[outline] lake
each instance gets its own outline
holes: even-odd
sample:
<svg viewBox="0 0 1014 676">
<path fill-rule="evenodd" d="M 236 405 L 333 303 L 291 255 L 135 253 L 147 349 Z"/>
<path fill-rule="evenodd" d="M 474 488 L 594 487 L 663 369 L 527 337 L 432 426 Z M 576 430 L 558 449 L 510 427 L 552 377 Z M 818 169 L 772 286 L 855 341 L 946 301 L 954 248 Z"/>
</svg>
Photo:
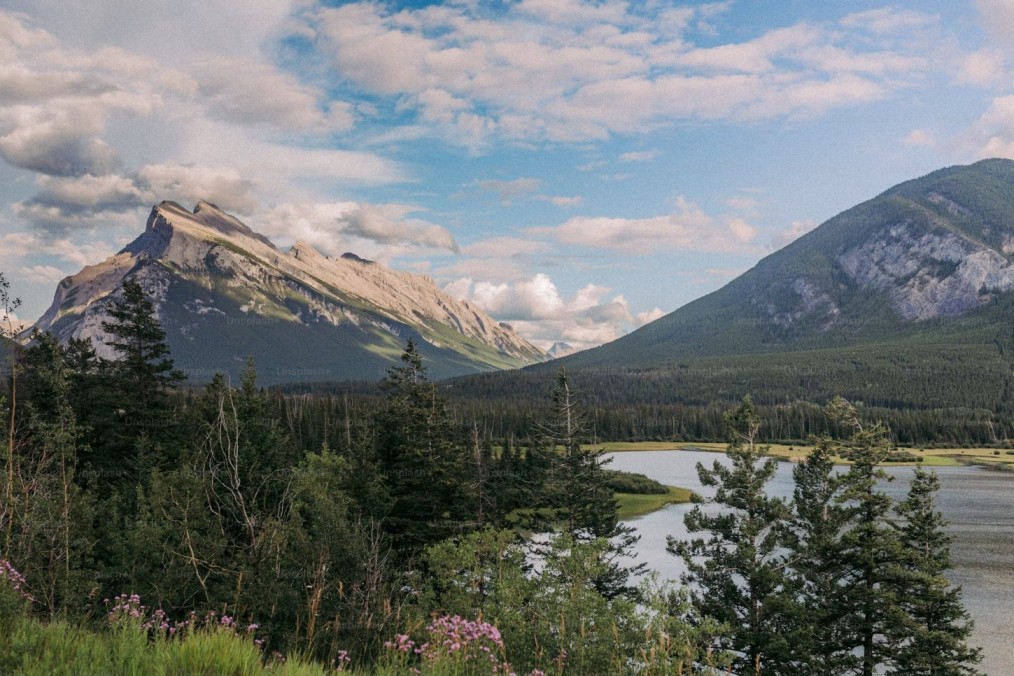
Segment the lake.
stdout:
<svg viewBox="0 0 1014 676">
<path fill-rule="evenodd" d="M 949 531 L 954 538 L 951 548 L 952 570 L 947 577 L 962 586 L 965 605 L 976 624 L 971 642 L 983 648 L 984 657 L 980 668 L 988 674 L 1014 674 L 1014 473 L 997 472 L 971 466 L 935 467 L 942 487 L 937 495 L 937 506 L 949 522 Z M 698 461 L 709 467 L 716 460 L 725 460 L 722 454 L 692 451 L 646 451 L 610 454 L 610 468 L 644 474 L 665 484 L 689 488 L 705 496 L 713 495 L 713 489 L 702 487 L 695 468 Z M 683 570 L 682 561 L 666 553 L 666 535 L 687 539 L 682 517 L 693 505 L 674 505 L 629 521 L 641 535 L 637 558 L 666 578 L 678 579 Z M 889 467 L 885 469 L 892 478 L 883 489 L 897 499 L 906 495 L 912 467 Z M 771 494 L 790 498 L 793 490 L 791 463 L 782 463 L 768 487 Z"/>
</svg>

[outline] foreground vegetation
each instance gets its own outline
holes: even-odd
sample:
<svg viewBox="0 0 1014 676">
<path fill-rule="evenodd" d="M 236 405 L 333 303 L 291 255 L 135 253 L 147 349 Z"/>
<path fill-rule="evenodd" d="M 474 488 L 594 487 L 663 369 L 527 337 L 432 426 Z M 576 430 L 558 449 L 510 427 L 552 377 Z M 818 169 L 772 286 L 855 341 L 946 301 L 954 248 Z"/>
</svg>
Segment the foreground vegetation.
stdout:
<svg viewBox="0 0 1014 676">
<path fill-rule="evenodd" d="M 252 363 L 237 387 L 217 377 L 205 388 L 184 393 L 151 305 L 137 285 L 127 282 L 104 329 L 119 360 L 100 359 L 91 344 L 37 335 L 28 350 L 14 350 L 1 407 L 5 424 L 0 485 L 0 673 L 318 673 L 592 674 L 755 673 L 775 674 L 972 673 L 978 654 L 964 645 L 972 625 L 943 573 L 949 568 L 948 543 L 933 505 L 934 475 L 920 472 L 906 501 L 894 505 L 879 487 L 878 465 L 893 452 L 886 430 L 867 421 L 847 402 L 837 399 L 827 411 L 835 432 L 815 438 L 813 451 L 796 467 L 796 494 L 791 502 L 764 497 L 776 461 L 760 443 L 761 418 L 749 398 L 724 416 L 731 463 L 697 468 L 720 510 L 693 508 L 685 519 L 694 539 L 669 543 L 690 571 L 680 583 L 643 579 L 633 558 L 637 537 L 617 516 L 616 491 L 639 491 L 638 501 L 671 500 L 673 491 L 643 477 L 610 473 L 601 451 L 581 448 L 592 437 L 566 372 L 559 371 L 543 413 L 525 434 L 499 438 L 479 419 L 464 427 L 432 383 L 412 342 L 380 385 L 379 405 L 363 410 L 334 398 L 275 398 L 258 388 Z M 832 471 L 835 456 L 852 462 L 847 472 Z"/>
</svg>

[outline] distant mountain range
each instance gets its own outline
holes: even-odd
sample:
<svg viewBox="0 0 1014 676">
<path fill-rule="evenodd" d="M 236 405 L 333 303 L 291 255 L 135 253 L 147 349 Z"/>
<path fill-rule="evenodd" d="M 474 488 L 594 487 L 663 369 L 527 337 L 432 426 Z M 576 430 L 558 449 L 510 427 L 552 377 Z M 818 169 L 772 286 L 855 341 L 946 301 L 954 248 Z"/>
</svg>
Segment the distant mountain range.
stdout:
<svg viewBox="0 0 1014 676">
<path fill-rule="evenodd" d="M 838 394 L 883 409 L 951 410 L 950 419 L 1014 409 L 1014 161 L 995 159 L 943 169 L 899 185 L 836 216 L 762 261 L 727 285 L 615 341 L 514 372 L 455 380 L 449 391 L 466 399 L 479 393 L 514 392 L 518 401 L 546 396 L 550 374 L 564 366 L 589 403 L 612 411 L 627 405 L 644 416 L 658 406 L 727 404 L 749 394 L 767 407 L 802 401 L 821 403 Z"/>
<path fill-rule="evenodd" d="M 169 201 L 153 208 L 144 232 L 119 253 L 64 280 L 58 285 L 52 305 L 35 325 L 63 340 L 73 337 L 90 337 L 100 353 L 112 357 L 102 325 L 125 277 L 138 282 L 154 302 L 176 364 L 194 382 L 207 382 L 217 370 L 234 377 L 241 371 L 248 357 L 254 358 L 262 384 L 380 378 L 397 363 L 408 339 L 415 339 L 432 377 L 439 378 L 498 369 L 514 368 L 548 359 L 548 355 L 472 304 L 445 295 L 428 277 L 395 271 L 349 253 L 337 258 L 326 257 L 302 241 L 285 252 L 232 216 L 203 201 L 191 212 Z"/>
</svg>

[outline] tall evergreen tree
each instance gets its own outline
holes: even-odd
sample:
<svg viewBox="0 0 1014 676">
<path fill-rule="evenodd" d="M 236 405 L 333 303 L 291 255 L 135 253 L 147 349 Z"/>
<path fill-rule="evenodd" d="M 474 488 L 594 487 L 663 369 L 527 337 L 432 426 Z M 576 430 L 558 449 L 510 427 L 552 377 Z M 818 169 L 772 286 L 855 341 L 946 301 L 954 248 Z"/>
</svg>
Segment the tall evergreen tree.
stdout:
<svg viewBox="0 0 1014 676">
<path fill-rule="evenodd" d="M 102 323 L 102 328 L 113 338 L 105 343 L 118 352 L 117 374 L 124 387 L 134 393 L 138 412 L 142 413 L 159 408 L 167 389 L 173 388 L 186 377 L 183 373 L 174 369 L 174 365 L 166 339 L 166 335 L 160 323 L 153 304 L 140 285 L 135 280 L 125 279 L 122 285 L 122 295 L 109 311 L 111 321 Z"/>
<path fill-rule="evenodd" d="M 609 599 L 633 591 L 629 584 L 630 576 L 644 570 L 644 563 L 633 565 L 634 549 L 639 539 L 635 528 L 623 524 L 617 518 L 617 502 L 605 468 L 609 462 L 598 449 L 586 450 L 581 447 L 582 436 L 586 433 L 583 420 L 584 413 L 571 387 L 565 368 L 560 368 L 551 396 L 552 406 L 550 416 L 542 426 L 542 445 L 553 460 L 548 485 L 548 500 L 560 529 L 582 544 L 603 538 L 609 542 L 603 553 L 604 565 L 595 580 L 597 590 Z"/>
<path fill-rule="evenodd" d="M 681 542 L 669 537 L 668 551 L 683 558 L 688 570 L 682 581 L 693 587 L 692 597 L 695 608 L 703 615 L 727 624 L 731 630 L 719 640 L 719 646 L 736 653 L 735 668 L 736 673 L 792 673 L 792 646 L 788 645 L 786 629 L 792 601 L 785 569 L 785 547 L 790 543 L 789 508 L 782 499 L 769 497 L 764 490 L 776 471 L 777 461 L 767 457 L 768 448 L 756 444 L 761 421 L 752 402 L 747 396 L 740 406 L 725 416 L 730 440 L 726 453 L 731 465 L 716 461 L 710 470 L 698 462 L 697 469 L 701 484 L 716 488 L 715 496 L 708 501 L 720 510 L 706 510 L 699 504 L 685 515 L 685 524 L 691 533 L 705 532 L 708 536 Z"/>
<path fill-rule="evenodd" d="M 793 469 L 794 487 L 792 528 L 794 535 L 791 557 L 796 597 L 790 629 L 797 673 L 814 675 L 846 673 L 858 660 L 845 636 L 843 621 L 846 611 L 844 590 L 840 582 L 844 575 L 841 535 L 851 516 L 839 500 L 845 476 L 834 469 L 834 441 L 826 435 L 819 438 L 805 460 Z"/>
<path fill-rule="evenodd" d="M 934 500 L 940 484 L 935 473 L 917 467 L 906 500 L 896 505 L 895 512 L 903 521 L 899 528 L 903 549 L 899 573 L 893 582 L 900 607 L 904 614 L 903 621 L 891 629 L 892 665 L 887 673 L 910 676 L 958 676 L 978 673 L 973 665 L 981 659 L 981 650 L 968 648 L 967 641 L 974 625 L 961 601 L 961 589 L 951 584 L 943 575 L 950 567 L 949 545 L 952 539 L 944 530 L 946 525 L 941 514 L 935 509 Z"/>
<path fill-rule="evenodd" d="M 122 283 L 122 292 L 109 311 L 111 320 L 102 323 L 103 330 L 112 338 L 106 343 L 117 352 L 118 360 L 112 363 L 104 362 L 99 365 L 100 376 L 92 393 L 94 400 L 90 410 L 92 418 L 82 421 L 92 428 L 91 462 L 100 484 L 115 483 L 133 485 L 141 481 L 155 464 L 158 451 L 172 452 L 176 445 L 172 436 L 176 424 L 168 392 L 184 379 L 184 375 L 175 369 L 165 337 L 153 305 L 137 282 L 127 279 Z"/>
<path fill-rule="evenodd" d="M 428 380 L 422 357 L 413 341 L 409 340 L 401 359 L 402 365 L 390 368 L 380 387 L 388 395 L 385 405 L 376 415 L 376 455 L 389 497 L 389 509 L 384 522 L 395 549 L 407 558 L 427 546 L 471 527 L 465 489 L 465 449 L 454 441 L 447 404 Z"/>
<path fill-rule="evenodd" d="M 901 552 L 901 543 L 897 533 L 888 522 L 892 501 L 878 486 L 888 477 L 879 467 L 889 454 L 891 447 L 886 430 L 880 423 L 866 424 L 855 407 L 845 399 L 837 396 L 828 406 L 828 415 L 850 433 L 837 447 L 838 454 L 852 462 L 843 479 L 842 491 L 837 500 L 845 509 L 847 524 L 841 536 L 839 556 L 843 566 L 842 570 L 839 611 L 841 615 L 844 645 L 858 657 L 855 673 L 872 676 L 879 667 L 890 662 L 891 650 L 886 638 L 901 619 L 893 578 Z"/>
</svg>

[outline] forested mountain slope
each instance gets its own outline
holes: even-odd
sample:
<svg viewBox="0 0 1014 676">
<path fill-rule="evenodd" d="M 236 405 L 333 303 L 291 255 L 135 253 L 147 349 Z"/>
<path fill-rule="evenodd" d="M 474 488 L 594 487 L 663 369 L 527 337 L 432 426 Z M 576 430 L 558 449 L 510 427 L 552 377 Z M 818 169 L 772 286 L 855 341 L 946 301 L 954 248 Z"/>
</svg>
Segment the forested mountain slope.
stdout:
<svg viewBox="0 0 1014 676">
<path fill-rule="evenodd" d="M 677 364 L 688 358 L 826 349 L 887 342 L 903 349 L 906 343 L 925 345 L 937 339 L 944 344 L 991 343 L 1010 326 L 1005 299 L 1014 288 L 1014 161 L 986 160 L 969 166 L 951 167 L 902 184 L 835 217 L 764 260 L 727 285 L 614 342 L 564 358 L 560 363 L 572 368 L 603 367 L 641 368 Z"/>
<path fill-rule="evenodd" d="M 511 419 L 511 409 L 543 396 L 552 373 L 564 366 L 595 412 L 603 438 L 694 437 L 703 410 L 708 417 L 749 393 L 773 417 L 783 408 L 795 422 L 783 438 L 805 438 L 809 428 L 798 405 L 822 404 L 838 394 L 877 410 L 911 441 L 950 443 L 995 443 L 1009 438 L 1014 347 L 1014 161 L 987 160 L 968 166 L 947 168 L 900 185 L 825 222 L 723 287 L 612 343 L 518 371 L 458 379 L 445 385 L 458 401 L 487 400 L 488 413 Z M 718 429 L 714 420 L 703 427 Z"/>
</svg>

